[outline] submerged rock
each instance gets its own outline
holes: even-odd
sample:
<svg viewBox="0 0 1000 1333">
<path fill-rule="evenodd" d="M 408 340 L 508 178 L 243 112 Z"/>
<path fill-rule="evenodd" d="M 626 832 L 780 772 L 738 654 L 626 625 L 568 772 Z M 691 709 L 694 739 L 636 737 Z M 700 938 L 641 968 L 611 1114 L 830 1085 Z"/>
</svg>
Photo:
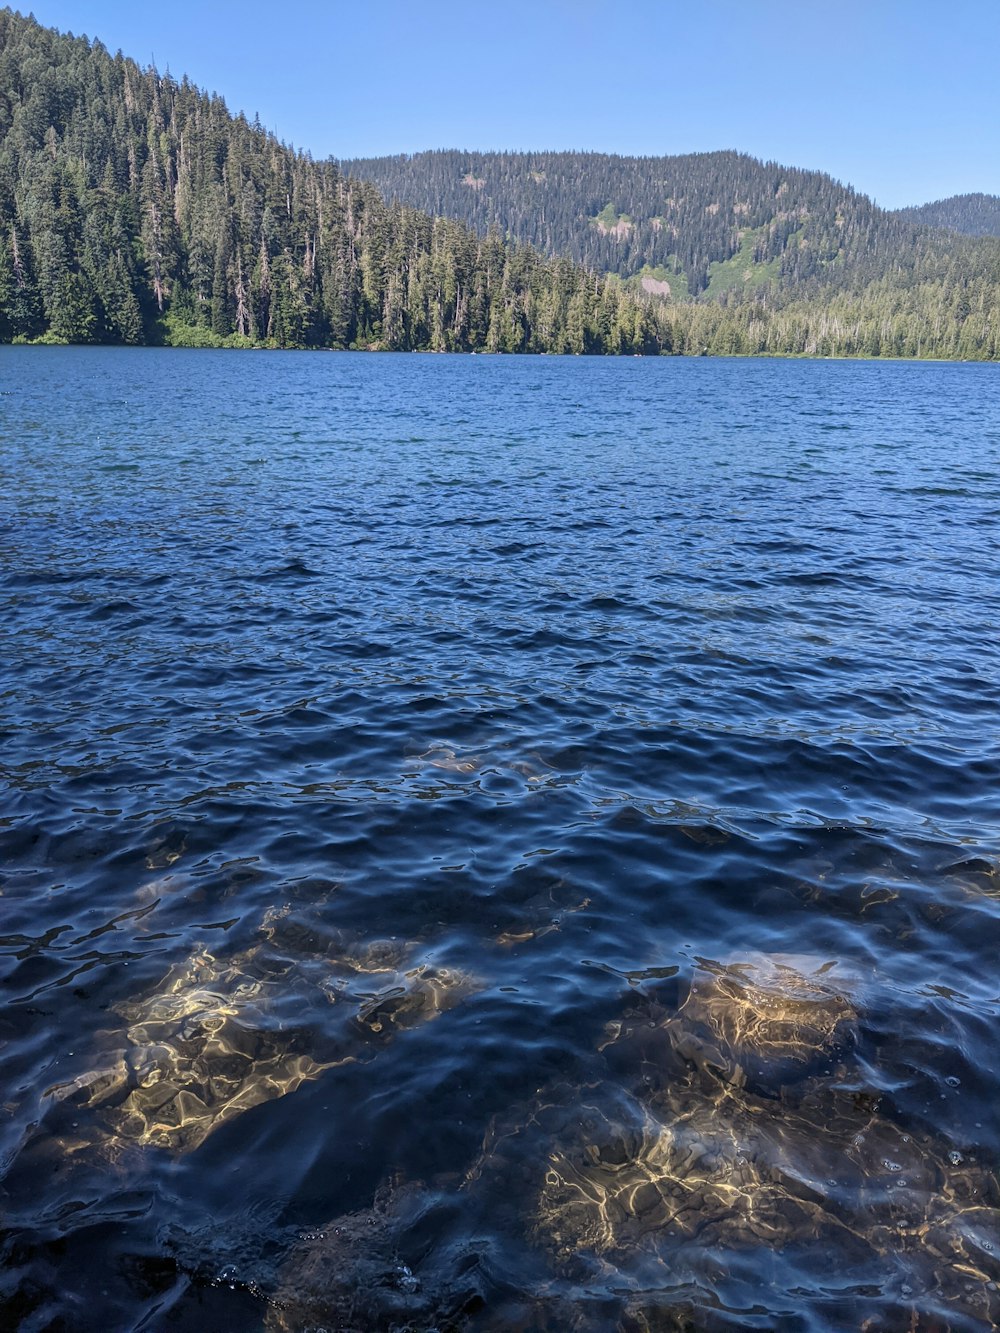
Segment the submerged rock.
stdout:
<svg viewBox="0 0 1000 1333">
<path fill-rule="evenodd" d="M 857 1107 L 852 1096 L 832 1090 L 794 1107 L 723 1089 L 715 1101 L 687 1087 L 647 1105 L 613 1084 L 586 1088 L 579 1097 L 531 1107 L 521 1129 L 499 1135 L 476 1172 L 494 1188 L 518 1176 L 510 1157 L 537 1161 L 534 1201 L 524 1221 L 528 1236 L 549 1254 L 555 1271 L 593 1290 L 673 1294 L 679 1283 L 703 1284 L 718 1295 L 726 1285 L 718 1269 L 720 1259 L 745 1276 L 744 1297 L 754 1284 L 754 1255 L 781 1281 L 821 1298 L 829 1264 L 851 1273 L 854 1286 L 904 1294 L 915 1317 L 981 1320 L 991 1328 L 1000 1317 L 1000 1197 L 994 1172 L 978 1163 L 961 1162 L 930 1134 L 905 1131 L 886 1117 Z"/>
<path fill-rule="evenodd" d="M 303 1238 L 284 1264 L 265 1322 L 267 1333 L 301 1333 L 305 1330 L 336 1329 L 340 1333 L 403 1333 L 407 1330 L 457 1330 L 468 1326 L 468 1316 L 483 1305 L 482 1283 L 473 1249 L 461 1256 L 431 1254 L 421 1234 L 438 1201 L 434 1192 L 416 1184 L 401 1186 L 389 1184 L 377 1193 L 372 1207 L 335 1218 L 331 1223 Z"/>
<path fill-rule="evenodd" d="M 415 761 L 440 770 L 465 774 L 477 771 L 482 761 L 480 756 L 471 754 L 459 755 L 453 748 L 442 746 L 436 746 L 419 755 L 415 756 Z"/>
<path fill-rule="evenodd" d="M 680 1290 L 709 1292 L 708 1303 L 752 1301 L 764 1279 L 824 1308 L 831 1263 L 845 1279 L 837 1299 L 872 1328 L 997 1326 L 1000 1316 L 1000 1187 L 993 1171 L 922 1125 L 900 1125 L 844 1064 L 855 1039 L 858 1015 L 851 988 L 818 959 L 754 956 L 704 968 L 678 1010 L 667 1017 L 655 1004 L 611 1025 L 601 1051 L 609 1076 L 575 1089 L 565 1084 L 494 1124 L 466 1186 L 498 1200 L 503 1227 L 522 1231 L 547 1258 L 556 1277 L 592 1293 L 620 1293 L 621 1305 L 606 1327 L 671 1327 Z M 708 1312 L 694 1297 L 695 1327 Z"/>
<path fill-rule="evenodd" d="M 512 773 L 530 784 L 543 781 L 555 771 L 537 753 L 529 753 L 523 757 L 513 757 L 502 749 L 485 753 L 459 752 L 447 745 L 435 745 L 423 753 L 413 756 L 412 762 L 447 772 L 466 774 L 487 772 Z"/>
<path fill-rule="evenodd" d="M 472 979 L 456 970 L 436 966 L 395 941 L 349 939 L 338 933 L 325 936 L 321 952 L 305 953 L 303 932 L 281 912 L 269 913 L 261 929 L 262 942 L 224 959 L 202 950 L 169 971 L 154 991 L 121 1007 L 124 1024 L 117 1049 L 113 1032 L 99 1065 L 53 1090 L 53 1097 L 82 1108 L 96 1107 L 117 1140 L 184 1153 L 197 1149 L 213 1131 L 251 1108 L 286 1095 L 335 1066 L 370 1057 L 393 1035 L 432 1020 L 476 989 Z"/>
<path fill-rule="evenodd" d="M 254 1106 L 286 1095 L 339 1061 L 317 1062 L 304 1046 L 302 1029 L 288 1033 L 269 1011 L 283 994 L 285 976 L 268 974 L 255 966 L 256 951 L 221 962 L 205 952 L 171 970 L 155 993 L 124 1008 L 123 1015 L 127 1020 L 125 1061 L 131 1073 L 131 1091 L 111 1114 L 118 1133 L 137 1142 L 187 1152 L 196 1148 L 218 1127 Z"/>
<path fill-rule="evenodd" d="M 535 1234 L 564 1258 L 585 1251 L 599 1256 L 661 1250 L 687 1238 L 739 1245 L 775 1244 L 793 1235 L 800 1240 L 817 1235 L 822 1222 L 821 1210 L 808 1190 L 799 1197 L 790 1190 L 763 1125 L 752 1124 L 700 1098 L 678 1105 L 671 1116 L 660 1116 L 621 1090 L 585 1101 L 578 1108 L 582 1131 L 550 1149 L 538 1198 Z"/>
<path fill-rule="evenodd" d="M 776 1093 L 784 1083 L 801 1078 L 829 1061 L 853 1039 L 858 1014 L 832 963 L 805 955 L 749 955 L 721 964 L 703 962 L 682 1007 L 664 1028 L 675 1052 L 711 1077 L 739 1087 L 749 1084 Z"/>
<path fill-rule="evenodd" d="M 475 990 L 476 986 L 472 979 L 462 972 L 429 964 L 421 964 L 400 974 L 394 984 L 381 988 L 364 999 L 358 1008 L 357 1021 L 369 1033 L 383 1038 L 432 1020 L 444 1012 L 454 1007 Z"/>
</svg>

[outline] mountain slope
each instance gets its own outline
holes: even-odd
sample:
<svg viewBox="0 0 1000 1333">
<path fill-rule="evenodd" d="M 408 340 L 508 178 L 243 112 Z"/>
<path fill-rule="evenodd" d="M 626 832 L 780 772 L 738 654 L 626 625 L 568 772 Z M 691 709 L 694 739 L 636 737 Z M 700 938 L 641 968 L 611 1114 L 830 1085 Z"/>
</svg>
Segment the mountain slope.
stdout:
<svg viewBox="0 0 1000 1333">
<path fill-rule="evenodd" d="M 765 290 L 790 299 L 827 289 L 863 292 L 870 283 L 890 276 L 896 283 L 967 279 L 994 272 L 998 250 L 919 225 L 919 220 L 881 210 L 868 199 L 822 173 L 788 168 L 731 152 L 636 158 L 590 153 L 480 153 L 450 150 L 384 158 L 343 161 L 341 166 L 350 176 L 371 181 L 388 197 L 456 218 L 482 231 L 494 223 L 506 235 L 624 277 L 641 275 L 648 290 L 659 280 L 670 286 L 670 296 L 729 297 Z"/>
<path fill-rule="evenodd" d="M 898 210 L 897 215 L 905 221 L 941 228 L 946 228 L 969 236 L 989 236 L 1000 237 L 1000 197 L 981 193 L 974 193 L 954 196 L 922 205 Z"/>
<path fill-rule="evenodd" d="M 389 160 L 384 187 L 399 197 L 389 203 L 358 171 L 294 152 L 215 98 L 85 40 L 60 35 L 8 10 L 0 10 L 0 340 L 510 351 L 933 356 L 990 359 L 1000 358 L 1000 241 L 924 227 L 884 212 L 820 173 L 796 172 L 731 152 L 667 159 L 626 159 L 594 154 L 430 154 Z M 401 197 L 419 185 L 433 209 L 450 209 L 456 217 L 432 217 Z"/>
<path fill-rule="evenodd" d="M 662 350 L 665 327 L 643 299 L 635 299 L 616 282 L 492 237 L 482 239 L 458 223 L 384 201 L 372 185 L 346 179 L 334 164 L 293 152 L 242 116 L 231 116 L 222 100 L 108 52 L 100 44 L 58 34 L 8 10 L 0 10 L 0 339 L 178 343 L 453 350 L 651 352 Z"/>
</svg>

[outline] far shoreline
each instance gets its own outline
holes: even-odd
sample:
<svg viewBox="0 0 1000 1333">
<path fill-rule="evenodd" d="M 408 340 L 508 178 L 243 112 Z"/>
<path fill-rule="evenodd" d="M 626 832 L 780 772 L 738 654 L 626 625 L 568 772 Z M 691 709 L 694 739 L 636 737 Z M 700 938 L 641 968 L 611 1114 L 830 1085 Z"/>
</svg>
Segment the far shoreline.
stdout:
<svg viewBox="0 0 1000 1333">
<path fill-rule="evenodd" d="M 72 342 L 46 338 L 0 342 L 0 349 L 81 349 L 101 351 L 157 352 L 290 353 L 384 356 L 428 356 L 452 358 L 485 357 L 510 360 L 555 359 L 602 362 L 645 361 L 738 361 L 771 360 L 920 365 L 967 365 L 1000 366 L 1000 358 L 984 358 L 880 356 L 842 353 L 837 354 L 767 351 L 740 353 L 727 352 L 589 353 L 526 351 L 451 350 L 426 348 L 396 349 L 381 347 L 283 347 L 261 344 L 247 346 L 219 345 L 188 346 L 165 343 L 144 344 Z"/>
</svg>

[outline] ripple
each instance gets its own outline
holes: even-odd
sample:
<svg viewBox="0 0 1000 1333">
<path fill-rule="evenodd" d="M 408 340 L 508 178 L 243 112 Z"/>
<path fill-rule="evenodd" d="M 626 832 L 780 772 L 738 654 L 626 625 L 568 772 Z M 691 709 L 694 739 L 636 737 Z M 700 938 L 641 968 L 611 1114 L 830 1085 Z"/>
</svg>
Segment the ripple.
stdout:
<svg viewBox="0 0 1000 1333">
<path fill-rule="evenodd" d="M 997 830 L 1000 578 L 995 574 L 1000 397 L 990 367 L 821 363 L 256 356 L 249 379 L 240 354 L 0 348 L 18 393 L 5 398 L 0 544 L 0 739 L 4 1113 L 0 1150 L 6 1213 L 0 1320 L 35 1326 L 308 1328 L 353 1319 L 463 1328 L 992 1327 L 1000 1319 L 997 1101 L 1000 915 Z"/>
</svg>

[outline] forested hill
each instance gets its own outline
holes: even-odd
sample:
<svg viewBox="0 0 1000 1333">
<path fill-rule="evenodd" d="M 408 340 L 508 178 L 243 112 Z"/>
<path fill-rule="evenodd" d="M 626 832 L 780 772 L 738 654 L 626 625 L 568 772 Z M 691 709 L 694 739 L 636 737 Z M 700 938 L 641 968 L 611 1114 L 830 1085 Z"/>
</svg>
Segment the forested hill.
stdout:
<svg viewBox="0 0 1000 1333">
<path fill-rule="evenodd" d="M 641 160 L 590 154 L 474 154 L 447 152 L 340 165 L 295 152 L 213 96 L 81 38 L 58 34 L 8 10 L 0 10 L 0 341 L 38 341 L 599 353 L 795 354 L 1000 359 L 1000 241 L 926 227 L 883 211 L 824 175 L 763 164 L 735 152 Z"/>
<path fill-rule="evenodd" d="M 630 295 L 620 283 L 490 236 L 481 238 L 455 220 L 437 219 L 398 203 L 387 205 L 373 185 L 345 179 L 336 165 L 293 152 L 242 115 L 232 116 L 222 100 L 81 38 L 60 35 L 8 10 L 0 10 L 0 340 L 255 345 L 454 350 L 632 352 L 662 351 L 671 329 L 650 301 Z"/>
<path fill-rule="evenodd" d="M 904 220 L 940 228 L 946 228 L 971 236 L 1000 236 L 1000 197 L 981 193 L 973 193 L 954 196 L 927 204 L 899 210 L 897 215 Z"/>
<path fill-rule="evenodd" d="M 387 197 L 459 219 L 481 231 L 496 223 L 506 235 L 624 277 L 642 274 L 650 291 L 669 286 L 671 296 L 720 296 L 728 292 L 767 289 L 800 295 L 821 286 L 862 292 L 870 281 L 894 274 L 902 283 L 945 275 L 967 278 L 989 273 L 997 255 L 919 225 L 920 219 L 879 209 L 869 199 L 820 172 L 792 169 L 730 151 L 666 157 L 629 157 L 592 153 L 483 153 L 449 150 L 340 163 L 345 173 L 374 183 Z"/>
</svg>

